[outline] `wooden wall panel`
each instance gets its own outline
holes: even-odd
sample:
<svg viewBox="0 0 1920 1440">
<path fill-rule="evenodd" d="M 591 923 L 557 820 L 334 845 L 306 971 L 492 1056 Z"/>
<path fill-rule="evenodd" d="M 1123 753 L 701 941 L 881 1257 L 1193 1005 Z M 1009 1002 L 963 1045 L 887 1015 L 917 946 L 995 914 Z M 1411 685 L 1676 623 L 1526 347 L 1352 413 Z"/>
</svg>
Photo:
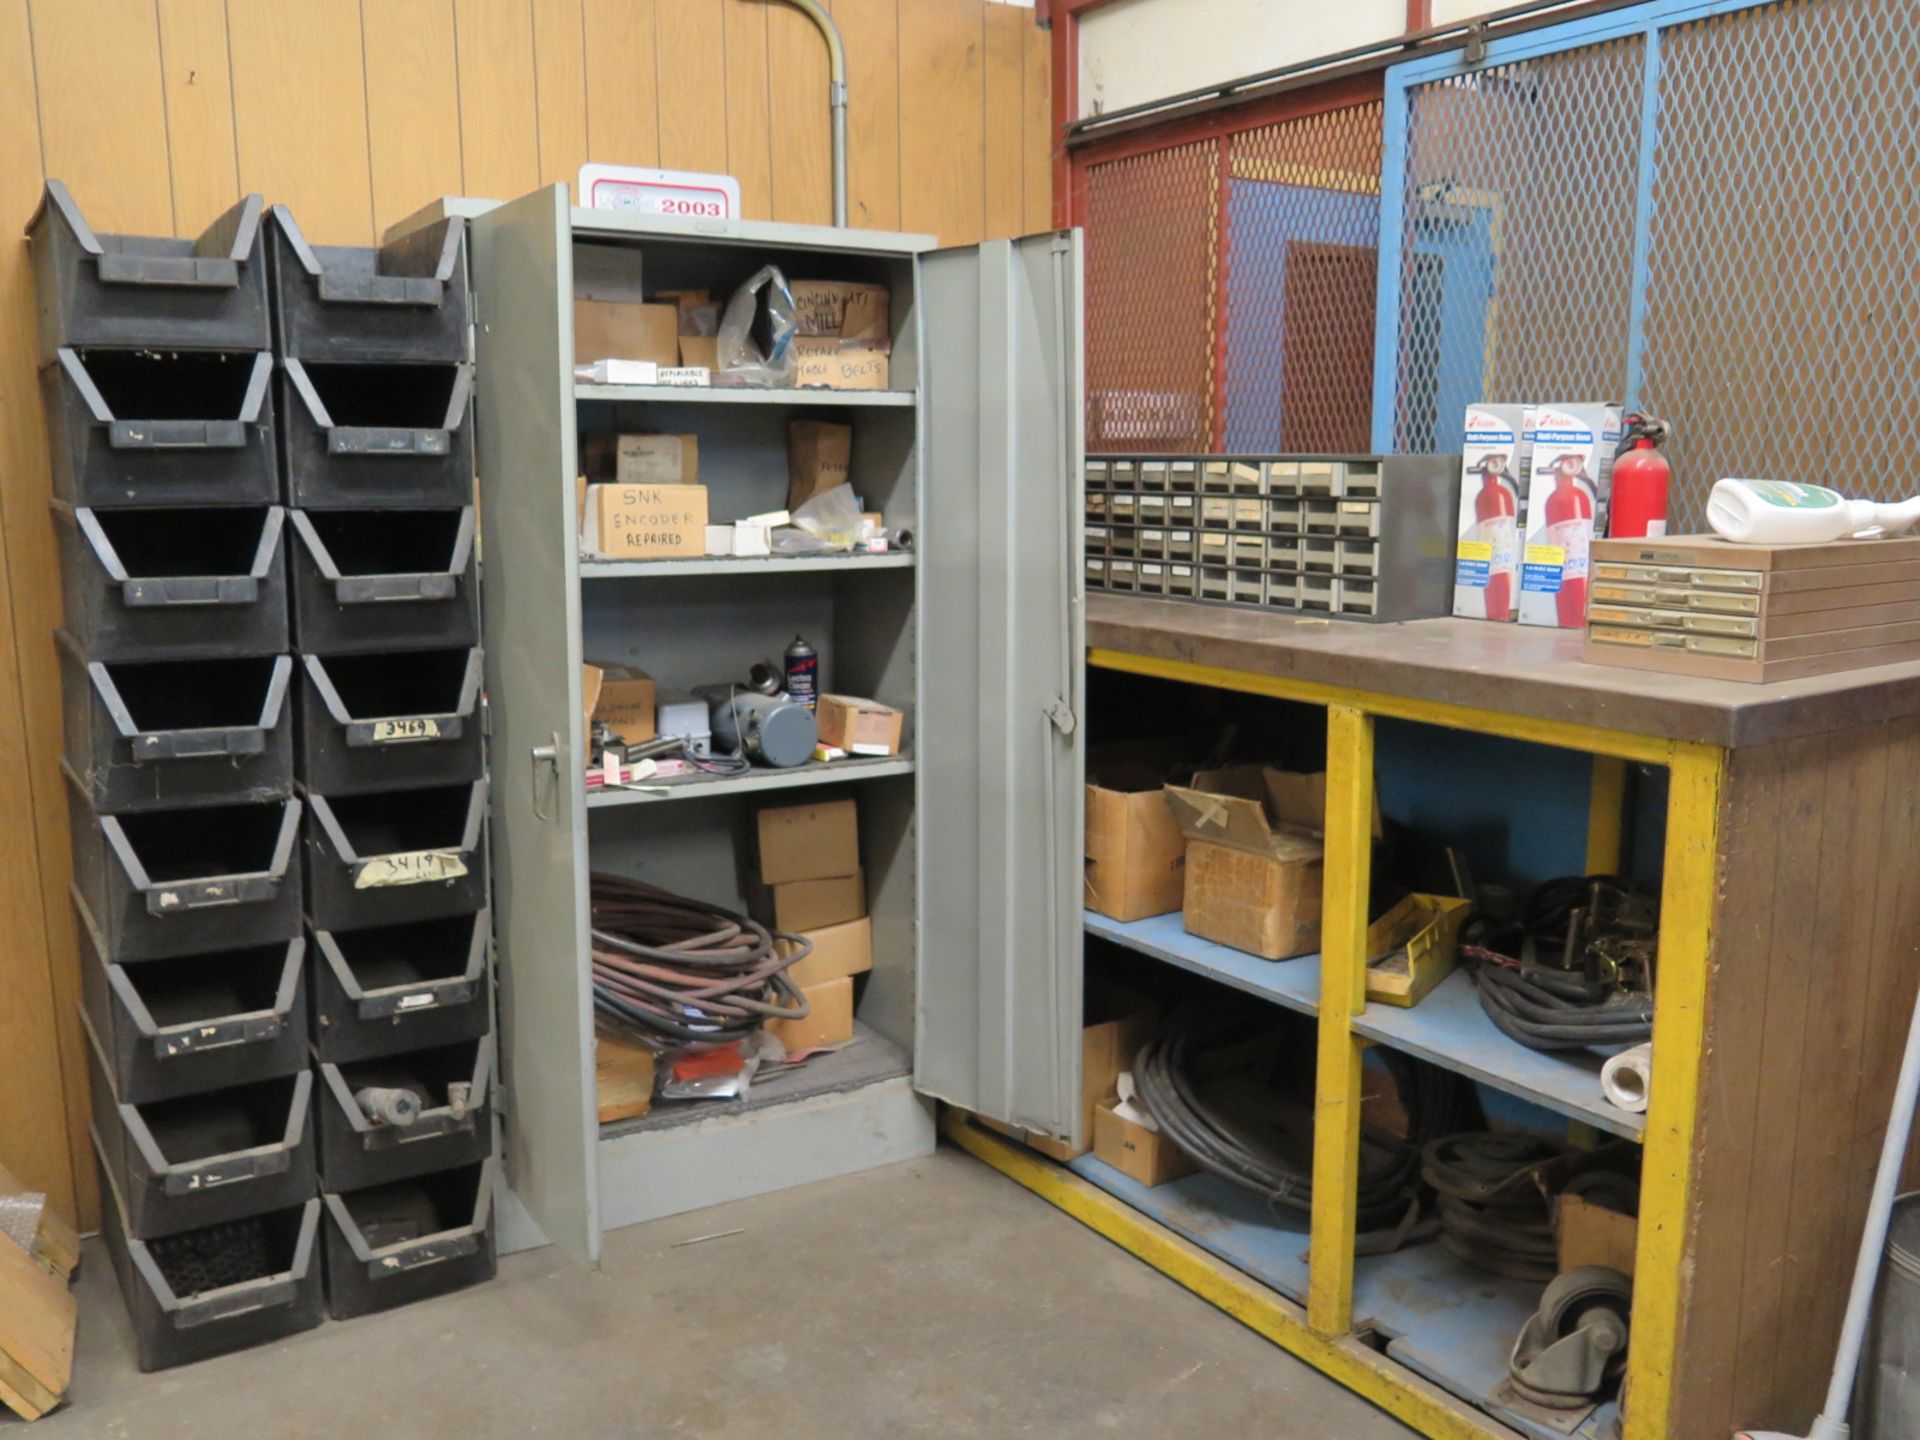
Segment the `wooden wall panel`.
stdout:
<svg viewBox="0 0 1920 1440">
<path fill-rule="evenodd" d="M 36 332 L 32 281 L 26 247 L 18 242 L 0 247 L 0 413 L 9 417 L 0 432 L 0 580 L 8 595 L 0 607 L 0 815 L 7 817 L 0 827 L 0 934 L 0 1046 L 9 1079 L 0 1088 L 0 1162 L 72 1217 L 94 1223 L 90 1164 L 76 1169 L 85 1142 L 87 1105 L 78 1020 L 72 1005 L 78 959 L 64 893 L 68 869 L 57 753 L 60 726 L 50 627 L 58 620 L 52 536 L 47 518 L 48 466 L 35 380 Z M 0 214 L 23 225 L 42 189 L 41 134 L 32 84 L 0 86 Z M 0 0 L 0 74 L 29 78 L 34 72 L 27 0 Z M 50 912 L 61 917 L 57 933 L 49 924 Z"/>
<path fill-rule="evenodd" d="M 658 163 L 658 117 L 654 15 L 654 0 L 584 0 L 585 66 L 588 109 L 588 158 L 594 162 L 648 166 Z"/>
<path fill-rule="evenodd" d="M 678 0 L 656 9 L 656 43 L 658 62 L 659 154 L 662 168 L 706 172 L 727 172 L 728 138 L 723 118 L 728 90 L 725 11 L 727 0 Z"/>
<path fill-rule="evenodd" d="M 1920 886 L 1914 881 L 1920 736 L 1911 725 L 1875 725 L 1734 753 L 1728 770 L 1706 1018 L 1707 1034 L 1695 1132 L 1680 1350 L 1667 1433 L 1681 1440 L 1728 1435 L 1740 1426 L 1804 1434 L 1821 1401 L 1920 971 Z"/>
<path fill-rule="evenodd" d="M 849 97 L 849 223 L 856 226 L 896 230 L 901 228 L 901 184 L 899 120 L 898 10 L 896 0 L 836 0 L 833 12 L 847 50 Z"/>
<path fill-rule="evenodd" d="M 239 195 L 225 0 L 157 0 L 165 98 L 166 138 L 170 159 L 174 223 L 180 234 L 196 234 L 231 206 Z"/>
<path fill-rule="evenodd" d="M 723 12 L 727 86 L 725 108 L 729 172 L 740 184 L 743 214 L 750 216 L 770 216 L 772 207 L 771 173 L 772 157 L 766 5 L 744 0 L 725 0 Z"/>
<path fill-rule="evenodd" d="M 575 175 L 584 159 L 727 169 L 741 182 L 744 215 L 825 222 L 831 213 L 826 44 L 806 18 L 777 0 L 0 0 L 0 127 L 0 226 L 24 226 L 49 173 L 66 181 L 98 229 L 194 234 L 248 190 L 289 206 L 316 243 L 369 243 L 389 224 L 445 193 L 510 195 Z M 71 907 L 58 674 L 51 637 L 60 617 L 46 450 L 38 397 L 32 285 L 24 246 L 0 250 L 0 598 L 0 874 L 0 1044 L 10 1084 L 0 1087 L 0 1158 L 88 1228 L 97 1223 L 78 1001 L 77 943 Z M 849 52 L 850 221 L 859 226 L 933 231 L 947 245 L 1045 225 L 1050 178 L 1043 129 L 1049 111 L 1046 37 L 1026 10 L 967 0 L 831 0 Z"/>
<path fill-rule="evenodd" d="M 1028 28 L 1024 36 L 1023 123 L 1024 149 L 1023 178 L 1024 201 L 1022 231 L 1032 234 L 1050 228 L 1053 222 L 1052 159 L 1054 144 L 1051 98 L 1051 32 L 1037 25 Z"/>
<path fill-rule="evenodd" d="M 460 122 L 466 193 L 508 199 L 524 194 L 540 184 L 532 12 L 527 0 L 455 0 L 455 18 L 459 72 Z"/>
<path fill-rule="evenodd" d="M 457 66 L 453 0 L 411 0 L 405 4 L 379 4 L 364 8 L 365 74 L 372 201 L 376 233 L 444 193 L 464 193 L 459 70 Z"/>
<path fill-rule="evenodd" d="M 374 236 L 360 6 L 353 0 L 228 0 L 228 17 L 240 185 L 290 207 L 310 241 L 326 244 L 368 244 Z"/>
<path fill-rule="evenodd" d="M 810 19 L 792 7 L 776 3 L 767 6 L 772 164 L 771 178 L 772 220 L 820 225 L 831 223 L 831 125 L 828 99 L 829 67 L 824 40 Z"/>
<path fill-rule="evenodd" d="M 902 179 L 902 223 L 905 230 L 931 232 L 948 245 L 973 243 L 982 238 L 984 65 L 982 57 L 984 8 L 938 0 L 899 0 L 900 156 Z"/>
<path fill-rule="evenodd" d="M 574 188 L 588 149 L 584 22 L 581 0 L 533 0 L 539 169 L 540 184 L 565 183 Z"/>
</svg>

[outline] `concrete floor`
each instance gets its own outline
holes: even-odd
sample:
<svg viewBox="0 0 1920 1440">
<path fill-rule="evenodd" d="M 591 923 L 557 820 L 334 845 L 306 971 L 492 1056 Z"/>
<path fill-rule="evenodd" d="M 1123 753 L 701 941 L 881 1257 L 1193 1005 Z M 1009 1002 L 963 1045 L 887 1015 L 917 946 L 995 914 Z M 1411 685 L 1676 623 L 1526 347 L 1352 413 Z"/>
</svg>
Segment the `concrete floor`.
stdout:
<svg viewBox="0 0 1920 1440">
<path fill-rule="evenodd" d="M 603 1273 L 584 1273 L 550 1249 L 507 1258 L 496 1283 L 403 1310 L 322 1327 L 285 1342 L 146 1377 L 134 1371 L 130 1333 L 105 1254 L 90 1248 L 79 1287 L 83 1316 L 70 1406 L 32 1428 L 31 1440 L 190 1440 L 242 1435 L 251 1440 L 465 1440 L 541 1436 L 575 1440 L 785 1437 L 1153 1437 L 1257 1434 L 1270 1439 L 1404 1440 L 1411 1432 L 985 1166 L 946 1149 L 928 1159 L 618 1231 L 607 1237 Z M 675 1248 L 677 1242 L 736 1229 L 744 1232 Z"/>
</svg>

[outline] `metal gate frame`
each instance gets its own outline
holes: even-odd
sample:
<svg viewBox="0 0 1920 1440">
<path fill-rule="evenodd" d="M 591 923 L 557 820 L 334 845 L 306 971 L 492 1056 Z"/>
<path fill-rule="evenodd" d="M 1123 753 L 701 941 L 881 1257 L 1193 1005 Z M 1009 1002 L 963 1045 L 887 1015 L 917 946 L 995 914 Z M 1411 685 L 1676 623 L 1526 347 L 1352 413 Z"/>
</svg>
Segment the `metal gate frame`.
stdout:
<svg viewBox="0 0 1920 1440">
<path fill-rule="evenodd" d="M 1641 99 L 1624 403 L 1631 409 L 1638 403 L 1643 382 L 1659 113 L 1663 31 L 1707 18 L 1780 4 L 1783 0 L 1647 0 L 1644 4 L 1583 17 L 1472 47 L 1406 61 L 1386 71 L 1380 249 L 1374 366 L 1373 447 L 1382 453 L 1394 451 L 1404 277 L 1403 273 L 1412 90 L 1433 84 L 1636 35 L 1644 40 Z"/>
</svg>

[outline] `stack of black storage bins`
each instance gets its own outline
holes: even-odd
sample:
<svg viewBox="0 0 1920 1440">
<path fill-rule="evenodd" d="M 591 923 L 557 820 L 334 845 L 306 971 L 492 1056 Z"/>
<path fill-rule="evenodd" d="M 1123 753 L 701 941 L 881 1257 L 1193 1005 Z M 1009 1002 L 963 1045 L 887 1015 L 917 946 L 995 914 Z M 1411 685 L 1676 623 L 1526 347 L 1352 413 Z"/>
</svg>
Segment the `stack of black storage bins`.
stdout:
<svg viewBox="0 0 1920 1440">
<path fill-rule="evenodd" d="M 296 653 L 297 772 L 306 809 L 304 838 L 318 1164 L 324 1204 L 327 1311 L 338 1320 L 457 1288 L 492 1274 L 493 1045 L 489 988 L 485 768 L 474 532 L 469 312 L 463 222 L 445 220 L 383 249 L 310 246 L 284 206 L 268 218 L 284 496 L 289 512 L 293 647 Z"/>
<path fill-rule="evenodd" d="M 172 1366 L 315 1326 L 325 1310 L 342 1319 L 491 1276 L 492 1070 L 484 816 L 463 235 L 443 225 L 394 250 L 312 251 L 287 217 L 250 196 L 195 240 L 95 234 L 57 181 L 30 226 L 62 563 L 65 748 L 92 1084 L 93 1141 L 101 1162 L 106 1233 L 146 1370 Z"/>
</svg>

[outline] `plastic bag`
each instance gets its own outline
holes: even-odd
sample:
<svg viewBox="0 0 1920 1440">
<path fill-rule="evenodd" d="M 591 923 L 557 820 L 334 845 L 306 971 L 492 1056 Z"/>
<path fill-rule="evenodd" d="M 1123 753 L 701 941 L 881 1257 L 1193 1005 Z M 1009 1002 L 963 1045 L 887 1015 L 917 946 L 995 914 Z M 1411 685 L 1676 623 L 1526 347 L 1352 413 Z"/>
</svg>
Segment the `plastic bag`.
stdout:
<svg viewBox="0 0 1920 1440">
<path fill-rule="evenodd" d="M 859 505 L 850 484 L 842 484 L 814 496 L 792 513 L 793 526 L 775 531 L 770 544 L 776 553 L 784 555 L 846 552 L 856 549 L 865 537 L 865 525 Z"/>
<path fill-rule="evenodd" d="M 767 388 L 790 388 L 795 384 L 796 360 L 791 341 L 797 330 L 795 307 L 786 278 L 776 266 L 765 266 L 732 294 L 720 319 L 716 339 L 716 383 Z"/>
</svg>

